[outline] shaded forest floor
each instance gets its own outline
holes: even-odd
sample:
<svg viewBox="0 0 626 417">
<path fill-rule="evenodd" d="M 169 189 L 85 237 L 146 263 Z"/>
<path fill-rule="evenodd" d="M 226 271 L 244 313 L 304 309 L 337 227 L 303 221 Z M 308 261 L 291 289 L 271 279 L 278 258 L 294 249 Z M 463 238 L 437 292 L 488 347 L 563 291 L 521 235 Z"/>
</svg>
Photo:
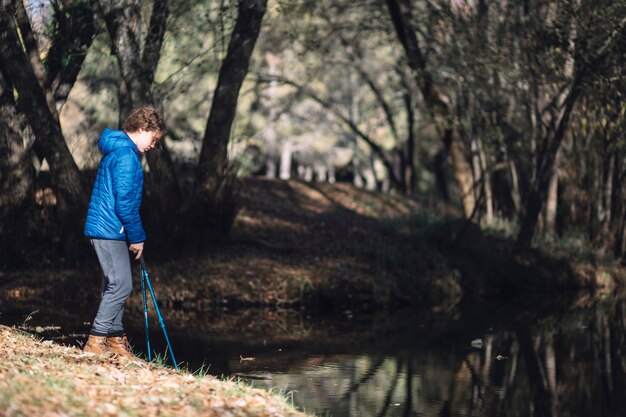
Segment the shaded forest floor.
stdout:
<svg viewBox="0 0 626 417">
<path fill-rule="evenodd" d="M 245 180 L 242 189 L 241 209 L 236 219 L 230 241 L 213 254 L 200 258 L 187 258 L 165 261 L 151 257 L 149 245 L 145 255 L 151 279 L 164 306 L 187 311 L 202 311 L 227 308 L 270 306 L 285 307 L 303 306 L 328 312 L 349 310 L 368 311 L 384 308 L 415 306 L 444 311 L 454 308 L 461 300 L 534 291 L 548 292 L 571 288 L 611 288 L 625 278 L 624 271 L 615 265 L 597 266 L 592 261 L 564 256 L 550 256 L 537 249 L 518 254 L 513 248 L 513 242 L 504 238 L 485 235 L 476 225 L 459 219 L 459 214 L 455 209 L 440 202 L 421 201 L 360 190 L 348 184 L 320 184 L 252 178 Z M 95 254 L 76 268 L 64 268 L 52 265 L 1 272 L 0 310 L 4 301 L 15 304 L 93 306 L 98 302 L 99 276 Z M 136 306 L 142 302 L 137 293 L 131 297 L 130 304 Z M 138 266 L 135 270 L 136 288 L 139 288 Z"/>
</svg>

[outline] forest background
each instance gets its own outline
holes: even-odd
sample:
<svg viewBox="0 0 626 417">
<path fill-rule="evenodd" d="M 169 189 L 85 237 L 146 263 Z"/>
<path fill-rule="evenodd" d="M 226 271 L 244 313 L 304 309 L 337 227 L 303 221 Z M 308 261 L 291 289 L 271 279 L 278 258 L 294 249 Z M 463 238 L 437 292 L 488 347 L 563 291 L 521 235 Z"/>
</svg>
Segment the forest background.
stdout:
<svg viewBox="0 0 626 417">
<path fill-rule="evenodd" d="M 311 182 L 350 182 L 359 187 L 414 199 L 444 201 L 459 208 L 460 216 L 515 242 L 516 251 L 528 249 L 535 242 L 559 242 L 588 250 L 595 256 L 626 260 L 625 121 L 626 2 L 606 0 L 536 0 L 514 1 L 469 0 L 305 1 L 301 0 L 179 1 L 60 0 L 40 1 L 2 0 L 0 10 L 0 228 L 0 257 L 4 265 L 28 264 L 43 259 L 82 259 L 86 249 L 82 229 L 91 186 L 100 155 L 95 144 L 103 127 L 117 127 L 131 108 L 151 104 L 163 110 L 169 130 L 160 152 L 147 153 L 143 217 L 155 252 L 172 256 L 207 251 L 228 237 L 240 203 L 241 178 L 254 175 Z"/>
</svg>

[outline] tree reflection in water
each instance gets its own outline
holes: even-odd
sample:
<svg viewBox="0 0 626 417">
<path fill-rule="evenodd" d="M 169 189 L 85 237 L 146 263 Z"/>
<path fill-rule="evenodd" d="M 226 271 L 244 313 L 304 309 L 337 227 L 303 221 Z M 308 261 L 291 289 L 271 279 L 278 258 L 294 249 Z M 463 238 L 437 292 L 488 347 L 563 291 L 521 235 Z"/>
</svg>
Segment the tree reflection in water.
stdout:
<svg viewBox="0 0 626 417">
<path fill-rule="evenodd" d="M 581 306 L 538 320 L 525 315 L 510 318 L 508 325 L 484 333 L 482 349 L 474 349 L 469 346 L 471 338 L 440 335 L 392 352 L 353 354 L 308 356 L 281 373 L 263 372 L 250 372 L 247 376 L 259 378 L 256 384 L 293 391 L 295 404 L 319 415 L 346 416 L 511 416 L 553 417 L 558 416 L 626 416 L 626 399 L 623 395 L 626 360 L 626 304 L 624 299 L 612 299 Z M 317 365 L 308 366 L 307 360 Z"/>
</svg>

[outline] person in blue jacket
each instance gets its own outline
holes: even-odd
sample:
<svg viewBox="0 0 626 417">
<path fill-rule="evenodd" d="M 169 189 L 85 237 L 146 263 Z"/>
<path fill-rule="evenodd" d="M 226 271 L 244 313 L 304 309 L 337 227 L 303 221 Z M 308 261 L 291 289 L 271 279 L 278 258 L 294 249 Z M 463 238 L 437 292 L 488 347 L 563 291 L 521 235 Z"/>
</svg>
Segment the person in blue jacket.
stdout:
<svg viewBox="0 0 626 417">
<path fill-rule="evenodd" d="M 95 250 L 102 272 L 102 298 L 87 341 L 83 350 L 98 354 L 109 351 L 121 356 L 129 358 L 134 358 L 129 348 L 122 321 L 125 302 L 132 290 L 132 278 L 129 251 L 134 253 L 136 259 L 141 258 L 146 238 L 140 215 L 143 184 L 143 171 L 139 154 L 153 148 L 164 135 L 166 127 L 162 117 L 156 109 L 149 107 L 143 107 L 132 111 L 123 124 L 123 130 L 104 129 L 98 144 L 103 156 L 99 165 L 91 197 L 84 231 Z"/>
</svg>

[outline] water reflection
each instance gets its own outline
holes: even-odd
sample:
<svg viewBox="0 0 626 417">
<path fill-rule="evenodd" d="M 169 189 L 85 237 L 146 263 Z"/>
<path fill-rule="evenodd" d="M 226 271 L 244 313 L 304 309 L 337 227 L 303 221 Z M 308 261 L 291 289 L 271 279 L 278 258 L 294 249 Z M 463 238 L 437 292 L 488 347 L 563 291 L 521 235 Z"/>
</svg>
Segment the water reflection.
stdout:
<svg viewBox="0 0 626 417">
<path fill-rule="evenodd" d="M 191 369 L 210 364 L 209 372 L 218 375 L 235 375 L 249 380 L 258 387 L 269 388 L 281 393 L 307 412 L 321 416 L 438 416 L 495 416 L 528 417 L 585 416 L 604 417 L 626 415 L 625 380 L 626 354 L 626 298 L 617 296 L 594 302 L 588 299 L 566 300 L 548 299 L 547 304 L 535 299 L 515 305 L 508 302 L 501 306 L 480 304 L 465 306 L 462 313 L 438 315 L 418 313 L 376 317 L 324 321 L 303 318 L 300 312 L 241 312 L 242 316 L 186 315 L 168 309 L 166 319 L 177 358 L 188 363 Z M 140 312 L 130 312 L 129 317 L 138 317 L 131 335 L 140 351 L 144 338 Z M 61 309 L 39 313 L 31 324 L 63 324 L 53 318 Z M 152 339 L 157 349 L 165 350 L 156 333 Z M 66 332 L 81 331 L 67 322 L 63 326 Z"/>
<path fill-rule="evenodd" d="M 623 395 L 626 360 L 625 349 L 625 301 L 615 299 L 595 303 L 545 317 L 538 321 L 525 314 L 509 318 L 510 325 L 500 330 L 485 328 L 481 348 L 471 348 L 471 338 L 452 338 L 440 335 L 415 346 L 409 346 L 394 352 L 386 352 L 383 345 L 380 353 L 371 352 L 366 345 L 362 347 L 367 353 L 311 355 L 292 361 L 289 369 L 277 372 L 264 368 L 265 357 L 260 356 L 255 364 L 232 362 L 230 366 L 235 373 L 251 379 L 256 386 L 278 390 L 293 398 L 294 404 L 310 412 L 324 416 L 543 416 L 626 416 L 626 400 Z"/>
</svg>

